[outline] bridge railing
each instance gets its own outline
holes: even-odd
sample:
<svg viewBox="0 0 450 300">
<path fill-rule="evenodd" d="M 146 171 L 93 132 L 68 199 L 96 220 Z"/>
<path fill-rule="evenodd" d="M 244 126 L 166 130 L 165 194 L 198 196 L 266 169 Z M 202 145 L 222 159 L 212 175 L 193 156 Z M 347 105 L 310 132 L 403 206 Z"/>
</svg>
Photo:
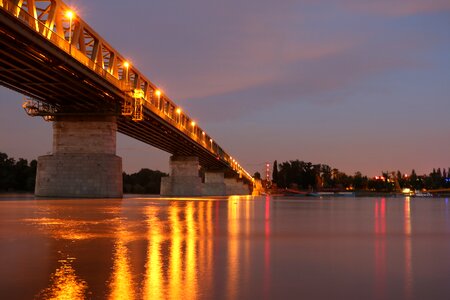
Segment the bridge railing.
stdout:
<svg viewBox="0 0 450 300">
<path fill-rule="evenodd" d="M 81 50 L 85 45 L 76 46 L 73 39 L 75 31 L 70 23 L 69 28 L 64 28 L 61 18 L 63 9 L 68 9 L 62 1 L 52 0 L 50 5 L 54 5 L 53 10 L 49 7 L 46 11 L 54 11 L 51 17 L 50 12 L 44 21 L 37 18 L 36 9 L 31 7 L 31 3 L 27 1 L 27 11 L 10 0 L 0 0 L 0 7 L 19 20 L 27 26 L 44 37 L 54 45 L 118 88 L 127 96 L 131 96 L 133 90 L 142 89 L 144 106 L 176 128 L 198 144 L 208 150 L 213 155 L 227 163 L 230 167 L 242 176 L 251 180 L 251 175 L 246 171 L 229 155 L 186 114 L 182 112 L 177 112 L 179 108 L 174 102 L 164 95 L 134 67 L 125 67 L 126 60 L 95 33 L 85 22 L 78 18 L 78 32 L 82 26 L 88 30 L 78 34 L 91 34 L 97 44 L 97 48 L 92 50 L 89 57 L 87 52 Z M 110 57 L 114 56 L 114 61 L 103 62 L 101 50 L 111 51 Z M 35 16 L 29 14 L 33 9 Z M 159 91 L 159 96 L 154 95 Z M 100 64 L 95 60 L 101 60 Z"/>
</svg>

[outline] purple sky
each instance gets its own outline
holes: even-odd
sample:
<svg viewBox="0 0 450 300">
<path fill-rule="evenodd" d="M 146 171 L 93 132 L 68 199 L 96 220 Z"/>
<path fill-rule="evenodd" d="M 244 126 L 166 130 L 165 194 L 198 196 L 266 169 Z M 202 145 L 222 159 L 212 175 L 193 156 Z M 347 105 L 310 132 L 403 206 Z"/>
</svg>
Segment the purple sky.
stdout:
<svg viewBox="0 0 450 300">
<path fill-rule="evenodd" d="M 94 0 L 66 1 L 77 13 L 186 111 L 228 152 L 250 172 L 263 171 L 264 162 L 283 161 L 295 159 L 328 164 L 350 174 L 356 171 L 372 176 L 386 170 L 408 172 L 414 167 L 419 174 L 450 165 L 450 0 L 340 0 L 240 0 L 216 1 L 206 0 L 138 1 Z M 30 118 L 21 110 L 22 96 L 0 86 L 0 151 L 15 157 L 33 158 L 51 151 L 51 125 L 40 118 Z M 168 170 L 168 154 L 119 134 L 117 154 L 123 157 L 124 171 L 131 172 L 144 168 Z"/>
</svg>

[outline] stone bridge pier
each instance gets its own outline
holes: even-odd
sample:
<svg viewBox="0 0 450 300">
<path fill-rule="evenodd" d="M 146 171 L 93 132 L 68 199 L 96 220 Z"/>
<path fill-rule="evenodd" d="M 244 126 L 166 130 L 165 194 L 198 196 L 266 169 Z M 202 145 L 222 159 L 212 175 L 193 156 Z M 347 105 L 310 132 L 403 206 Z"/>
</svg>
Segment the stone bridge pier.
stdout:
<svg viewBox="0 0 450 300">
<path fill-rule="evenodd" d="M 242 180 L 237 178 L 231 177 L 233 178 L 225 178 L 226 191 L 226 195 L 249 195 L 250 193 L 250 188 L 248 184 L 247 184 Z"/>
<path fill-rule="evenodd" d="M 53 151 L 51 155 L 39 156 L 38 161 L 35 191 L 35 196 L 58 197 L 107 197 L 122 197 L 122 159 L 116 155 L 116 135 L 117 127 L 116 118 L 112 116 L 57 116 L 53 124 Z"/>
<path fill-rule="evenodd" d="M 170 156 L 170 176 L 161 178 L 161 187 L 160 192 L 161 196 L 202 196 L 202 181 L 199 172 L 200 167 L 198 158 L 193 156 Z"/>
<path fill-rule="evenodd" d="M 225 175 L 223 171 L 215 170 L 206 170 L 204 183 L 199 174 L 200 166 L 198 157 L 192 156 L 171 156 L 170 161 L 170 176 L 161 178 L 161 196 L 215 196 L 238 195 L 248 195 L 250 192 L 249 186 L 239 179 L 234 178 L 225 178 Z"/>
</svg>

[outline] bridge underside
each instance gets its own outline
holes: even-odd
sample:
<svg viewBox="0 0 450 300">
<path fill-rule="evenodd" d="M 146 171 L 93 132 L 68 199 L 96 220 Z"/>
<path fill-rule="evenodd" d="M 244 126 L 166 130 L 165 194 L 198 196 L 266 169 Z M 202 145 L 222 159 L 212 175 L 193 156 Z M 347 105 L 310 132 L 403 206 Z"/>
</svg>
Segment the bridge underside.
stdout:
<svg viewBox="0 0 450 300">
<path fill-rule="evenodd" d="M 149 109 L 144 107 L 144 118 L 139 124 L 120 114 L 125 97 L 124 93 L 112 84 L 68 55 L 63 51 L 29 28 L 4 11 L 0 10 L 0 84 L 20 93 L 34 98 L 57 107 L 60 115 L 78 115 L 101 114 L 117 116 L 117 128 L 119 132 L 172 154 L 198 157 L 201 165 L 208 169 L 217 169 L 224 170 L 231 175 L 235 173 L 227 163 L 214 156 L 206 149 L 199 145 Z"/>
<path fill-rule="evenodd" d="M 51 107 L 50 115 L 54 120 L 54 144 L 53 155 L 39 157 L 36 194 L 44 196 L 95 197 L 120 197 L 122 192 L 121 171 L 121 159 L 115 155 L 115 132 L 117 131 L 179 157 L 195 157 L 197 163 L 210 172 L 199 193 L 195 186 L 199 178 L 192 181 L 194 185 L 189 185 L 176 175 L 164 180 L 170 183 L 169 193 L 183 196 L 246 193 L 247 189 L 242 187 L 242 181 L 251 182 L 251 176 L 206 134 L 184 114 L 182 124 L 180 116 L 174 117 L 175 105 L 166 98 L 159 101 L 157 105 L 147 96 L 134 96 L 129 74 L 118 76 L 109 72 L 104 65 L 98 65 L 86 55 L 81 60 L 79 51 L 62 36 L 52 35 L 52 40 L 29 26 L 33 19 L 29 19 L 24 23 L 20 16 L 9 13 L 2 8 L 0 12 L 0 84 L 43 103 Z M 142 120 L 122 115 L 122 111 L 133 97 L 147 103 L 142 106 Z M 111 145 L 107 143 L 95 151 L 99 136 L 113 140 Z M 61 131 L 62 127 L 81 129 L 71 131 L 72 140 L 65 138 Z M 144 81 L 136 77 L 138 73 L 134 73 L 134 92 Z M 166 104 L 171 105 L 170 114 L 163 108 Z M 157 91 L 155 86 L 147 80 L 146 84 L 152 85 L 153 92 Z M 244 174 L 244 179 L 240 180 L 233 179 Z M 178 193 L 179 188 L 190 191 Z M 107 129 L 114 127 L 114 133 Z M 83 146 L 77 149 L 79 143 Z"/>
</svg>

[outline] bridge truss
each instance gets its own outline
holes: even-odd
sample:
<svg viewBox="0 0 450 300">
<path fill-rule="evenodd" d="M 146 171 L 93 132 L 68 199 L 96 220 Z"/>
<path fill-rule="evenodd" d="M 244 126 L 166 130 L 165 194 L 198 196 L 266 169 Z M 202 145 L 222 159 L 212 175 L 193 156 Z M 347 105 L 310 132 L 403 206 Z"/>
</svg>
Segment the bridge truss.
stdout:
<svg viewBox="0 0 450 300">
<path fill-rule="evenodd" d="M 201 164 L 206 167 L 214 169 L 226 169 L 250 181 L 252 177 L 239 163 L 228 154 L 202 129 L 166 95 L 129 62 L 65 4 L 59 0 L 0 0 L 0 84 L 25 95 L 52 108 L 52 114 L 83 113 L 93 112 L 114 114 L 118 116 L 118 131 L 129 136 L 173 154 L 198 156 Z"/>
</svg>

